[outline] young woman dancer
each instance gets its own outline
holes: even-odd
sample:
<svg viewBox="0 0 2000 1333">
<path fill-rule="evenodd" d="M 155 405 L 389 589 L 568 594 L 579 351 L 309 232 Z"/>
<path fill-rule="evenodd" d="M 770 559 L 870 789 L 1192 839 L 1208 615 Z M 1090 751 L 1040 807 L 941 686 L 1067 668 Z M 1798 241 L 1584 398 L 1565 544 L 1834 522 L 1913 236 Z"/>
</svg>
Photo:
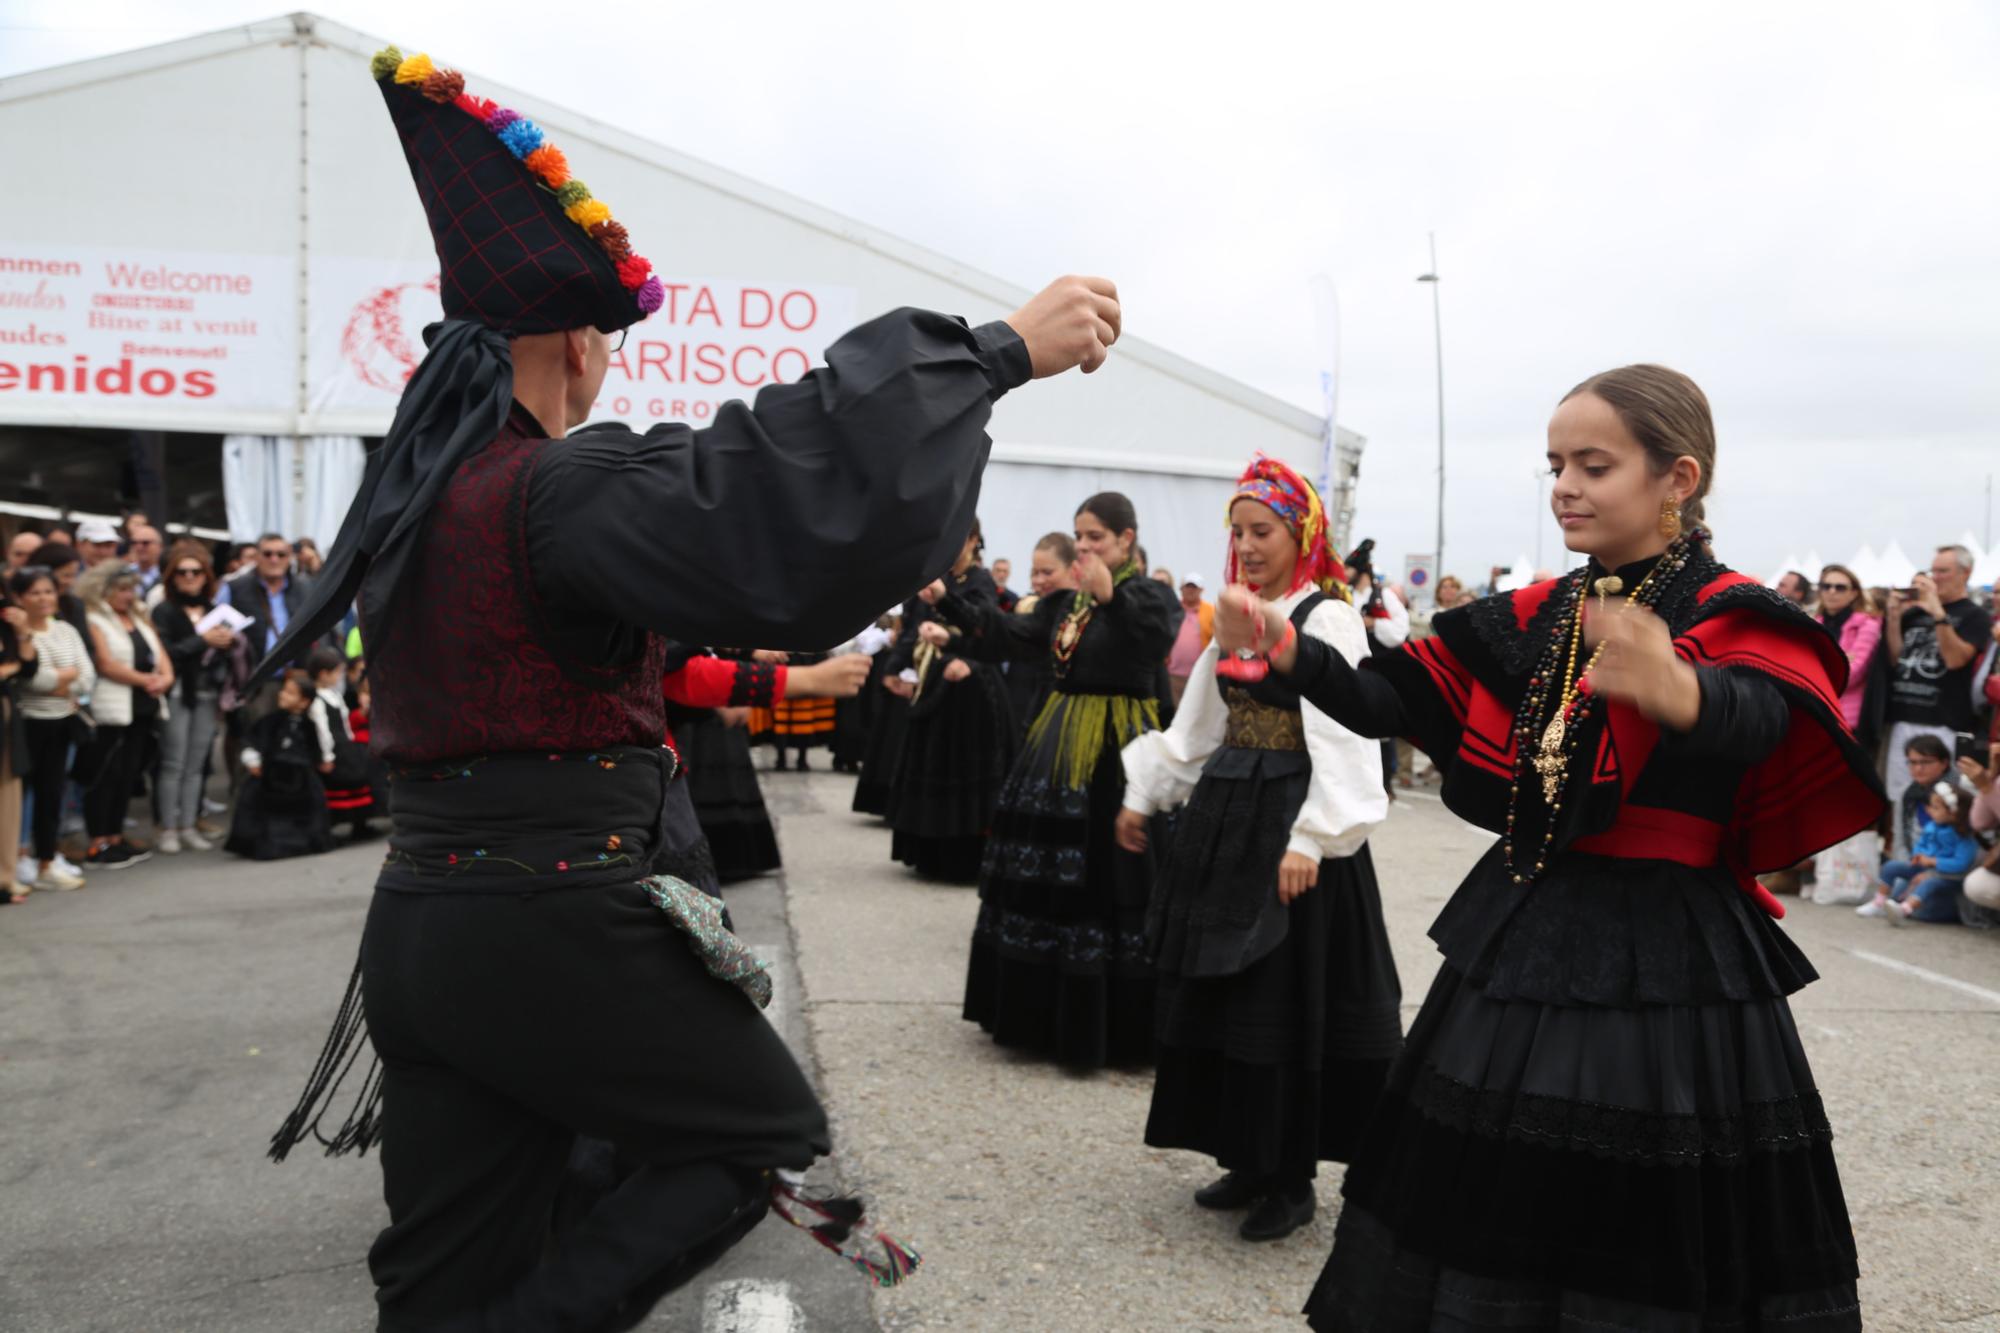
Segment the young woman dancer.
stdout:
<svg viewBox="0 0 2000 1333">
<path fill-rule="evenodd" d="M 1126 789 L 1120 749 L 1160 723 L 1152 682 L 1172 642 L 1175 593 L 1139 573 L 1136 514 L 1128 498 L 1108 491 L 1086 500 L 1075 516 L 1079 589 L 1051 591 L 1028 615 L 1009 615 L 933 584 L 924 593 L 945 619 L 965 631 L 960 650 L 990 660 L 1050 660 L 1055 683 L 1001 792 L 980 881 L 981 907 L 971 945 L 964 1013 L 1003 1045 L 1018 1046 L 1080 1068 L 1143 1062 L 1153 1053 L 1154 986 L 1145 954 L 1144 927 L 1153 871 L 1151 855 L 1118 848 L 1113 829 Z"/>
<path fill-rule="evenodd" d="M 1592 377 L 1565 396 L 1547 430 L 1553 509 L 1570 549 L 1591 559 L 1566 577 L 1437 615 L 1434 636 L 1356 668 L 1309 636 L 1291 637 L 1240 594 L 1227 594 L 1217 616 L 1224 652 L 1274 643 L 1269 663 L 1312 703 L 1364 735 L 1411 735 L 1443 770 L 1445 803 L 1498 837 L 1430 930 L 1445 959 L 1349 1170 L 1333 1251 L 1307 1308 L 1317 1330 L 1449 1328 L 1810 1331 L 1859 1330 L 1855 1249 L 1823 1109 L 1785 997 L 1816 975 L 1773 919 L 1783 911 L 1752 877 L 1797 862 L 1879 817 L 1881 787 L 1839 714 L 1847 664 L 1835 640 L 1788 601 L 1716 562 L 1699 523 L 1717 452 L 1708 401 L 1690 379 L 1659 366 L 1633 366 Z"/>
<path fill-rule="evenodd" d="M 886 815 L 892 830 L 892 857 L 926 878 L 968 884 L 977 880 L 1001 785 L 1009 773 L 1018 744 L 1000 667 L 968 658 L 958 650 L 962 635 L 948 632 L 931 607 L 919 601 L 910 610 L 919 630 L 909 657 L 892 662 L 891 669 L 911 668 L 917 677 Z M 967 604 L 998 611 L 997 587 L 987 570 L 977 563 L 984 540 L 977 519 L 946 582 L 953 596 Z"/>
<path fill-rule="evenodd" d="M 1204 1208 L 1251 1210 L 1239 1232 L 1247 1241 L 1279 1240 L 1313 1219 L 1316 1163 L 1349 1158 L 1401 1042 L 1400 991 L 1365 838 L 1387 814 L 1377 747 L 1307 704 L 1283 677 L 1240 678 L 1212 644 L 1197 658 L 1171 728 L 1137 737 L 1122 753 L 1128 784 L 1117 827 L 1121 847 L 1144 851 L 1149 815 L 1186 803 L 1172 847 L 1163 857 L 1147 933 L 1159 976 L 1158 1069 L 1145 1137 L 1148 1145 L 1204 1152 L 1227 1172 L 1194 1196 Z M 1369 655 L 1367 636 L 1328 541 L 1324 508 L 1312 484 L 1283 463 L 1259 457 L 1243 475 L 1231 500 L 1227 583 L 1248 582 L 1267 617 L 1357 663 Z"/>
</svg>

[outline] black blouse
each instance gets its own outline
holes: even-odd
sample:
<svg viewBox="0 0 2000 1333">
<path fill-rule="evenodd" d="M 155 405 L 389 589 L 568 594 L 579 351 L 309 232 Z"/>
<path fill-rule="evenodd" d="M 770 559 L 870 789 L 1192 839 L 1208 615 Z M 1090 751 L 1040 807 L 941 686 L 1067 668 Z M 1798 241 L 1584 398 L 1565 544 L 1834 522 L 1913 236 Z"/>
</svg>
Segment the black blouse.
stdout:
<svg viewBox="0 0 2000 1333">
<path fill-rule="evenodd" d="M 1055 638 L 1080 593 L 1060 589 L 1044 597 L 1027 613 L 1004 614 L 995 605 L 948 594 L 937 607 L 942 616 L 966 631 L 965 655 L 992 661 L 1050 661 L 1054 669 L 1054 688 L 1060 692 L 1153 697 L 1160 668 L 1172 646 L 1179 603 L 1175 591 L 1145 576 L 1133 575 L 1117 585 L 1110 601 L 1095 607 L 1066 668 L 1055 657 Z"/>
</svg>

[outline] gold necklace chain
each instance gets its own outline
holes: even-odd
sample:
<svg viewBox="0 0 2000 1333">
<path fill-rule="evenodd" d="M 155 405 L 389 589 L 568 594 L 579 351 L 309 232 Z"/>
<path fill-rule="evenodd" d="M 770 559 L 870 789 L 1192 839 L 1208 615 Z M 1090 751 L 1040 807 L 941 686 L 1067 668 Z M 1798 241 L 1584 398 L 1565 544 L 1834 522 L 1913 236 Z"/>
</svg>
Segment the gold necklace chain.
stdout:
<svg viewBox="0 0 2000 1333">
<path fill-rule="evenodd" d="M 1584 637 L 1584 595 L 1576 597 L 1567 658 L 1557 704 L 1540 738 L 1537 755 L 1532 766 L 1541 778 L 1545 803 L 1554 807 L 1567 771 L 1568 761 L 1564 751 L 1569 715 L 1581 691 L 1582 684 L 1601 659 L 1606 645 L 1601 641 L 1579 672 L 1577 662 Z M 1591 587 L 1598 597 L 1601 610 L 1605 605 L 1605 597 L 1623 592 L 1623 580 L 1614 573 L 1595 580 Z M 1659 571 L 1669 563 L 1664 558 L 1653 566 L 1633 593 L 1628 605 L 1639 602 Z"/>
</svg>

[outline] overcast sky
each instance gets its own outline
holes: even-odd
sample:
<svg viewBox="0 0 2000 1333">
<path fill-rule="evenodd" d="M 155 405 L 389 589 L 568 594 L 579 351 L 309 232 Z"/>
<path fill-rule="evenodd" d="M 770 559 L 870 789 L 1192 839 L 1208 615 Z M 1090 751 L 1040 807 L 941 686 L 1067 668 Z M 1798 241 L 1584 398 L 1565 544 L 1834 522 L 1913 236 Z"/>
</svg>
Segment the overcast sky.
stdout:
<svg viewBox="0 0 2000 1333">
<path fill-rule="evenodd" d="M 2000 468 L 2000 13 L 1993 3 L 1847 4 L 1254 4 L 1193 10 L 1187 22 L 1163 6 L 1023 2 L 971 8 L 931 3 L 551 5 L 322 0 L 317 12 L 749 175 L 1028 287 L 1064 271 L 1104 272 L 1120 282 L 1130 331 L 1316 412 L 1327 348 L 1309 292 L 1316 272 L 1336 282 L 1342 311 L 1340 419 L 1366 436 L 1358 535 L 1374 535 L 1390 565 L 1434 542 L 1437 422 L 1426 233 L 1436 231 L 1441 272 L 1448 454 L 1447 565 L 1469 575 L 1525 552 L 1556 563 L 1560 541 L 1536 495 L 1544 425 L 1561 392 L 1593 371 L 1641 359 L 1684 369 L 1710 393 L 1722 441 L 1713 519 L 1722 558 L 1763 575 L 1792 549 L 1843 559 L 1861 543 L 1898 539 L 1920 561 L 1935 542 L 1986 529 L 1988 476 Z M 0 1 L 0 75 L 154 43 L 279 13 L 276 0 Z"/>
</svg>

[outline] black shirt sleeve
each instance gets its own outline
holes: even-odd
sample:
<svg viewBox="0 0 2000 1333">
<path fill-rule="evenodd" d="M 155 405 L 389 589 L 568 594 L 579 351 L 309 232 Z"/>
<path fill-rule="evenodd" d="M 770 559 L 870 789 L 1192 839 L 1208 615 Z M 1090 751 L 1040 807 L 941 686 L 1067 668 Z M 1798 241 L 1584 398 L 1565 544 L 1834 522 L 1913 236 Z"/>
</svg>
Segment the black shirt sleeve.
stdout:
<svg viewBox="0 0 2000 1333">
<path fill-rule="evenodd" d="M 1413 727 L 1398 690 L 1373 667 L 1374 659 L 1365 659 L 1359 671 L 1334 647 L 1313 636 L 1300 634 L 1297 644 L 1297 655 L 1290 682 L 1310 704 L 1356 734 L 1370 739 L 1385 739 L 1409 734 Z"/>
<path fill-rule="evenodd" d="M 1701 704 L 1696 724 L 1685 734 L 1662 728 L 1661 745 L 1665 751 L 1754 765 L 1772 752 L 1783 738 L 1790 721 L 1790 707 L 1779 687 L 1757 671 L 1740 668 L 1716 668 L 1697 665 L 1695 669 L 1700 684 Z"/>
<path fill-rule="evenodd" d="M 980 662 L 1039 661 L 1048 656 L 1057 614 L 1067 611 L 1071 599 L 1052 594 L 1041 598 L 1029 612 L 1002 612 L 995 603 L 981 601 L 948 591 L 935 607 L 939 618 L 964 631 L 963 641 L 953 647 L 959 654 Z"/>
<path fill-rule="evenodd" d="M 1115 587 L 1112 598 L 1093 613 L 1093 618 L 1115 629 L 1121 651 L 1143 660 L 1158 659 L 1163 673 L 1165 659 L 1172 647 L 1183 611 L 1175 591 L 1147 576 L 1134 575 Z"/>
<path fill-rule="evenodd" d="M 605 617 L 695 642 L 753 643 L 773 648 L 820 649 L 835 644 L 950 566 L 970 528 L 990 444 L 985 429 L 994 401 L 1032 375 L 1025 344 L 1004 322 L 973 328 L 943 315 L 905 308 L 864 324 L 830 347 L 826 365 L 793 384 L 765 387 L 752 405 L 728 402 L 706 430 L 668 423 L 639 436 L 621 427 L 587 427 L 551 447 L 535 471 L 527 499 L 527 541 L 534 584 L 560 635 L 574 623 L 587 656 L 602 651 Z"/>
</svg>

